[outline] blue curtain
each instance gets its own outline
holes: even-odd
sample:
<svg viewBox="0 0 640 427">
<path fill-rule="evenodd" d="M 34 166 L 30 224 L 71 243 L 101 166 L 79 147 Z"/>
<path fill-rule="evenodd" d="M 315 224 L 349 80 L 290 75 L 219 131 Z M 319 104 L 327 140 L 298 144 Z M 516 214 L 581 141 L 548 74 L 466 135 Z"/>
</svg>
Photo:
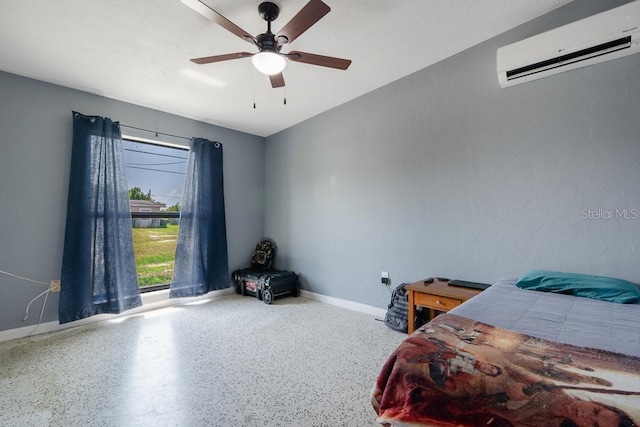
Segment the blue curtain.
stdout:
<svg viewBox="0 0 640 427">
<path fill-rule="evenodd" d="M 130 211 L 121 136 L 119 125 L 107 118 L 88 116 L 73 112 L 73 141 L 62 270 L 59 309 L 60 324 L 102 313 L 118 313 L 141 305 L 134 254 Z"/>
<path fill-rule="evenodd" d="M 191 140 L 189 161 L 186 176 L 181 210 L 173 279 L 170 290 L 170 297 L 186 297 L 206 294 L 210 291 L 230 287 L 229 278 L 223 181 L 222 144 L 200 138 L 195 138 Z"/>
</svg>

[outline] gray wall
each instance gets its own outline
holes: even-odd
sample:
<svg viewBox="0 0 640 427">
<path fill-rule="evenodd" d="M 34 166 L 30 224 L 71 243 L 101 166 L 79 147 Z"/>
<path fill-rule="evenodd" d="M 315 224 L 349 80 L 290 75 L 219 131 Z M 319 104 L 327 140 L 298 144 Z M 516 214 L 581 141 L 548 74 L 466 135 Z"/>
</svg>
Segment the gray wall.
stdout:
<svg viewBox="0 0 640 427">
<path fill-rule="evenodd" d="M 398 81 L 268 138 L 266 150 L 266 234 L 279 242 L 278 267 L 293 269 L 302 274 L 303 288 L 318 293 L 385 308 L 390 295 L 380 282 L 380 272 L 389 270 L 393 286 L 433 275 L 490 283 L 504 277 L 515 277 L 530 269 L 546 269 L 615 276 L 640 281 L 639 219 L 583 219 L 583 209 L 628 209 L 627 217 L 640 212 L 640 54 L 505 89 L 498 87 L 495 58 L 496 48 L 619 5 L 625 1 L 578 1 Z"/>
<path fill-rule="evenodd" d="M 247 265 L 255 243 L 264 236 L 264 138 L 223 128 L 98 96 L 0 72 L 0 207 L 0 270 L 46 282 L 60 278 L 71 151 L 72 127 L 71 111 L 75 110 L 88 115 L 102 115 L 132 126 L 188 137 L 199 136 L 221 142 L 224 146 L 225 197 L 230 270 Z M 29 320 L 21 322 L 28 302 L 47 287 L 0 275 L 0 331 L 35 324 L 39 317 L 42 299 L 32 305 Z M 50 294 L 43 321 L 58 320 L 58 294 Z M 135 132 L 123 127 L 124 134 L 154 139 L 154 134 Z M 162 141 L 185 144 L 189 142 L 160 136 Z"/>
</svg>

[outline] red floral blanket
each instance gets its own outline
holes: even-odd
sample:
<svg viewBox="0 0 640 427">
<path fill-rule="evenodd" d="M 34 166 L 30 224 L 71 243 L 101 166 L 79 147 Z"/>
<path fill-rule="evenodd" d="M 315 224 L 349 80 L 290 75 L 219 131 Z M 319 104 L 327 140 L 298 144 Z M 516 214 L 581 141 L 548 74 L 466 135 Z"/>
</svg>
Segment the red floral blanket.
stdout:
<svg viewBox="0 0 640 427">
<path fill-rule="evenodd" d="M 398 426 L 602 426 L 640 426 L 640 358 L 552 342 L 484 324 L 470 319 L 450 314 L 443 314 L 421 328 L 405 340 L 390 357 L 382 368 L 372 392 L 372 403 L 378 414 L 378 422 Z"/>
</svg>

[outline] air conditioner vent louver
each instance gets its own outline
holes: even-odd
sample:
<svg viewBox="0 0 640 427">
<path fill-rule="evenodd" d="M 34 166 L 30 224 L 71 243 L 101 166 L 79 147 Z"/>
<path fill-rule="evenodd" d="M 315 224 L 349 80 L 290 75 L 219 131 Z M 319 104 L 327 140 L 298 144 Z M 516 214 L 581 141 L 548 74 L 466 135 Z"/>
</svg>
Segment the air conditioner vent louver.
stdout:
<svg viewBox="0 0 640 427">
<path fill-rule="evenodd" d="M 631 47 L 631 35 L 623 38 L 578 51 L 534 64 L 506 72 L 507 80 L 517 79 L 528 75 L 545 71 L 555 68 L 560 67 L 606 54 Z"/>
<path fill-rule="evenodd" d="M 497 52 L 497 67 L 499 83 L 503 87 L 511 86 L 570 70 L 640 52 L 640 0 L 636 0 L 625 5 L 558 28 L 501 48 Z"/>
</svg>

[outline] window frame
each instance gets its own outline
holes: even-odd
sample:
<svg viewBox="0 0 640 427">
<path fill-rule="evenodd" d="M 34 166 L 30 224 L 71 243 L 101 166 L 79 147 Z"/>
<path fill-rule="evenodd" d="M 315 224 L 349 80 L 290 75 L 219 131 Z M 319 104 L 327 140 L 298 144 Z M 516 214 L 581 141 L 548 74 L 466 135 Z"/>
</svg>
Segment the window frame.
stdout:
<svg viewBox="0 0 640 427">
<path fill-rule="evenodd" d="M 127 141 L 146 144 L 159 146 L 168 148 L 172 148 L 189 152 L 189 147 L 182 145 L 136 137 L 128 135 L 122 135 L 122 140 Z M 180 219 L 180 212 L 148 212 L 131 212 L 131 218 L 134 219 L 138 218 L 145 219 L 150 219 L 159 218 L 163 219 L 167 218 L 172 219 Z M 153 292 L 162 290 L 166 290 L 170 288 L 171 283 L 167 283 L 165 284 L 160 284 L 139 288 L 141 294 Z"/>
</svg>

